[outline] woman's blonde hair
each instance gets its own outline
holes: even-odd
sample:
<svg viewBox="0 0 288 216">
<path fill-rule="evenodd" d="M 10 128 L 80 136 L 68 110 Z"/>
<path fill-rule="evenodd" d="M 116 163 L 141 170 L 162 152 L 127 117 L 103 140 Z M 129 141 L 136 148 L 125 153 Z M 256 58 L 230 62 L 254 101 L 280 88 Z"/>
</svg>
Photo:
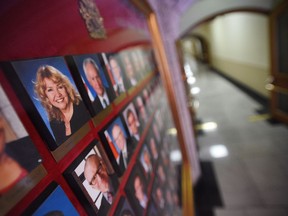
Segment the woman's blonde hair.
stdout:
<svg viewBox="0 0 288 216">
<path fill-rule="evenodd" d="M 81 99 L 79 94 L 74 88 L 67 77 L 54 67 L 49 65 L 45 65 L 39 67 L 36 74 L 36 80 L 34 84 L 34 90 L 38 98 L 48 114 L 49 121 L 50 120 L 55 119 L 59 120 L 63 120 L 63 116 L 60 110 L 52 105 L 49 100 L 45 93 L 46 87 L 46 85 L 44 79 L 46 78 L 51 80 L 55 83 L 58 84 L 62 84 L 65 88 L 68 95 L 68 98 L 69 102 L 73 103 L 77 105 L 78 105 Z"/>
</svg>

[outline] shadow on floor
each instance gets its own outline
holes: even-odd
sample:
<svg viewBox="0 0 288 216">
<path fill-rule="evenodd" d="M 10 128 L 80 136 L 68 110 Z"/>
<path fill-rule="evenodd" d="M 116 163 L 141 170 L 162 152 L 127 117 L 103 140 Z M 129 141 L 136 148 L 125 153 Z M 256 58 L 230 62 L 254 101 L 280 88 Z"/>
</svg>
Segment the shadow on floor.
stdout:
<svg viewBox="0 0 288 216">
<path fill-rule="evenodd" d="M 202 177 L 194 188 L 194 194 L 195 206 L 196 216 L 214 216 L 213 209 L 216 207 L 221 207 L 224 205 L 223 204 L 220 192 L 215 174 L 214 169 L 212 162 L 206 161 L 201 161 L 200 164 L 202 173 Z"/>
</svg>

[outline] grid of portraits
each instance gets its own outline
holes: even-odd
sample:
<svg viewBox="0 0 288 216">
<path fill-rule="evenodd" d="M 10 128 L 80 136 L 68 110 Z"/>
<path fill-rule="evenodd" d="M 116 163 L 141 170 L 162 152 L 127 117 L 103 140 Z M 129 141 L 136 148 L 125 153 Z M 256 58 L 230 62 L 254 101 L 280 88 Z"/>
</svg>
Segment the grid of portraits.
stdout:
<svg viewBox="0 0 288 216">
<path fill-rule="evenodd" d="M 20 177 L 6 191 L 4 183 L 1 189 L 0 205 L 8 207 L 2 210 L 4 214 L 12 210 L 14 205 L 30 193 L 33 198 L 37 194 L 38 198 L 27 202 L 29 213 L 36 215 L 50 212 L 61 215 L 61 212 L 69 212 L 69 215 L 78 215 L 79 209 L 93 215 L 165 215 L 156 199 L 157 190 L 156 185 L 160 185 L 165 202 L 165 206 L 173 209 L 179 208 L 179 204 L 175 201 L 178 196 L 177 180 L 176 165 L 170 161 L 171 145 L 179 148 L 177 138 L 171 138 L 170 129 L 174 127 L 168 103 L 151 48 L 143 46 L 126 49 L 116 53 L 99 53 L 6 62 L 0 63 L 5 74 L 1 74 L 1 80 L 9 81 L 1 91 L 1 134 L 4 128 L 6 137 L 5 142 L 1 143 L 1 150 L 10 155 L 23 171 Z M 28 126 L 28 133 L 18 118 L 6 94 L 13 85 L 13 92 L 11 96 L 21 108 L 33 126 Z M 51 175 L 57 167 L 66 184 L 71 190 L 70 192 Z M 63 208 L 52 209 L 54 196 L 58 196 L 57 202 L 63 204 Z M 44 189 L 37 189 L 42 192 L 30 192 L 39 182 L 45 185 Z M 18 199 L 12 194 L 21 187 L 25 189 Z M 29 139 L 30 132 L 37 132 L 40 137 Z M 9 114 L 5 111 L 6 107 L 10 107 Z M 8 194 L 14 201 L 7 199 Z M 76 197 L 76 203 L 70 201 Z M 10 131 L 9 137 L 5 132 Z"/>
</svg>

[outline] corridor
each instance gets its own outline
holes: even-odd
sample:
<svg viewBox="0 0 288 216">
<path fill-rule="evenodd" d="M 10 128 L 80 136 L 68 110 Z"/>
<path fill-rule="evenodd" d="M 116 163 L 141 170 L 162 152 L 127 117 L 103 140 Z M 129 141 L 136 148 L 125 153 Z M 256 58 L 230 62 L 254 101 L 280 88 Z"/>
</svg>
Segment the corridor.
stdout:
<svg viewBox="0 0 288 216">
<path fill-rule="evenodd" d="M 195 193 L 196 211 L 198 216 L 206 216 L 210 215 L 221 216 L 287 216 L 288 214 L 288 138 L 288 127 L 278 122 L 268 120 L 267 112 L 263 112 L 263 106 L 240 89 L 218 74 L 212 71 L 206 66 L 196 62 L 192 62 L 190 66 L 196 81 L 191 87 L 197 88 L 194 94 L 196 109 L 196 115 L 199 122 L 198 127 L 200 130 L 197 137 L 199 156 L 202 166 L 203 177 L 196 187 Z M 207 169 L 210 163 L 210 170 Z"/>
</svg>

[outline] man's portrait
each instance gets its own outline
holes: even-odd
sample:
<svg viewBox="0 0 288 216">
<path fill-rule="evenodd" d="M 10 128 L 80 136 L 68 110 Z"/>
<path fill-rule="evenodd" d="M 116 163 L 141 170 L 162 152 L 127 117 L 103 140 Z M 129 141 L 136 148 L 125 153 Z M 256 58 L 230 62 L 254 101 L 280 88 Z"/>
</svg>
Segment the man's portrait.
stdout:
<svg viewBox="0 0 288 216">
<path fill-rule="evenodd" d="M 143 179 L 142 180 L 141 176 L 136 174 L 134 178 L 133 187 L 134 185 L 134 193 L 137 200 L 136 201 L 138 205 L 138 209 L 142 212 L 144 212 L 147 206 L 148 202 L 148 198 L 146 192 L 146 190 Z"/>
<path fill-rule="evenodd" d="M 140 161 L 144 170 L 145 175 L 147 179 L 151 179 L 149 178 L 151 177 L 153 172 L 153 168 L 151 156 L 149 151 L 146 145 L 143 145 L 140 156 Z"/>
<path fill-rule="evenodd" d="M 125 187 L 125 190 L 127 194 L 128 198 L 131 203 L 135 208 L 135 211 L 136 215 L 143 215 L 146 211 L 148 204 L 149 199 L 147 193 L 147 183 L 144 175 L 143 170 L 140 164 L 135 164 L 132 171 L 127 183 Z"/>
<path fill-rule="evenodd" d="M 73 181 L 78 184 L 78 190 L 81 189 L 82 193 L 81 193 L 84 198 L 82 202 L 86 203 L 85 206 L 87 206 L 87 203 L 90 203 L 91 207 L 87 209 L 90 212 L 96 213 L 96 215 L 106 215 L 108 212 L 113 201 L 115 194 L 117 190 L 117 177 L 115 173 L 107 163 L 107 158 L 105 161 L 99 151 L 100 142 L 92 141 L 92 150 L 87 149 L 85 154 L 82 153 L 73 165 L 72 169 L 72 173 Z"/>
<path fill-rule="evenodd" d="M 145 68 L 142 68 L 141 61 L 139 58 L 139 56 L 137 50 L 138 49 L 134 49 L 130 51 L 131 58 L 135 69 L 135 72 L 140 79 L 142 79 L 143 78 L 145 74 L 144 75 L 144 71 L 143 69 Z"/>
<path fill-rule="evenodd" d="M 123 115 L 125 119 L 131 137 L 134 142 L 137 143 L 139 142 L 141 136 L 142 128 L 138 119 L 135 108 L 133 104 L 134 103 L 130 103 L 123 112 Z"/>
<path fill-rule="evenodd" d="M 148 92 L 148 88 L 145 88 L 142 93 L 143 99 L 144 104 L 146 109 L 148 112 L 148 113 L 153 114 L 151 113 L 155 110 L 154 109 L 150 100 L 151 100 L 149 90 Z"/>
<path fill-rule="evenodd" d="M 123 64 L 128 81 L 130 86 L 136 86 L 138 82 L 138 78 L 134 67 L 133 64 L 131 57 L 128 51 L 125 51 L 120 54 Z"/>
<path fill-rule="evenodd" d="M 149 119 L 149 116 L 146 110 L 145 105 L 141 96 L 139 95 L 135 98 L 134 102 L 138 116 L 138 117 L 140 121 L 141 125 L 145 126 Z"/>
<path fill-rule="evenodd" d="M 103 53 L 102 55 L 106 62 L 106 66 L 111 73 L 111 80 L 113 87 L 114 90 L 117 95 L 119 95 L 125 92 L 131 87 L 129 84 L 125 74 L 119 54 L 107 54 Z"/>
<path fill-rule="evenodd" d="M 86 89 L 91 102 L 92 102 L 92 106 L 96 114 L 98 113 L 107 107 L 113 102 L 116 97 L 114 90 L 106 70 L 103 64 L 100 56 L 96 55 L 81 55 L 73 57 L 77 66 L 79 72 L 82 80 Z"/>
<path fill-rule="evenodd" d="M 90 120 L 90 116 L 84 104 L 68 68 L 63 58 L 61 57 L 54 57 L 51 58 L 31 60 L 11 62 L 14 68 L 34 106 L 45 124 L 46 127 L 50 132 L 56 143 L 47 142 L 51 151 L 53 151 L 67 140 Z M 38 119 L 34 123 L 36 126 L 42 123 Z M 20 94 L 25 94 L 25 92 L 20 92 Z M 43 127 L 41 124 L 39 128 Z M 40 130 L 40 132 L 45 133 Z"/>
<path fill-rule="evenodd" d="M 148 142 L 147 140 L 151 153 L 152 153 L 152 155 L 153 161 L 156 162 L 158 158 L 159 154 L 158 155 L 158 150 L 156 142 L 154 136 L 151 136 L 147 137 Z"/>
<path fill-rule="evenodd" d="M 114 157 L 115 157 L 117 163 L 119 167 L 120 175 L 122 175 L 126 169 L 137 145 L 137 142 L 134 142 L 131 137 L 127 133 L 120 117 L 118 117 L 112 122 L 104 133 L 105 133 L 105 137 L 107 142 L 112 141 L 113 146 L 109 145 Z"/>
</svg>

